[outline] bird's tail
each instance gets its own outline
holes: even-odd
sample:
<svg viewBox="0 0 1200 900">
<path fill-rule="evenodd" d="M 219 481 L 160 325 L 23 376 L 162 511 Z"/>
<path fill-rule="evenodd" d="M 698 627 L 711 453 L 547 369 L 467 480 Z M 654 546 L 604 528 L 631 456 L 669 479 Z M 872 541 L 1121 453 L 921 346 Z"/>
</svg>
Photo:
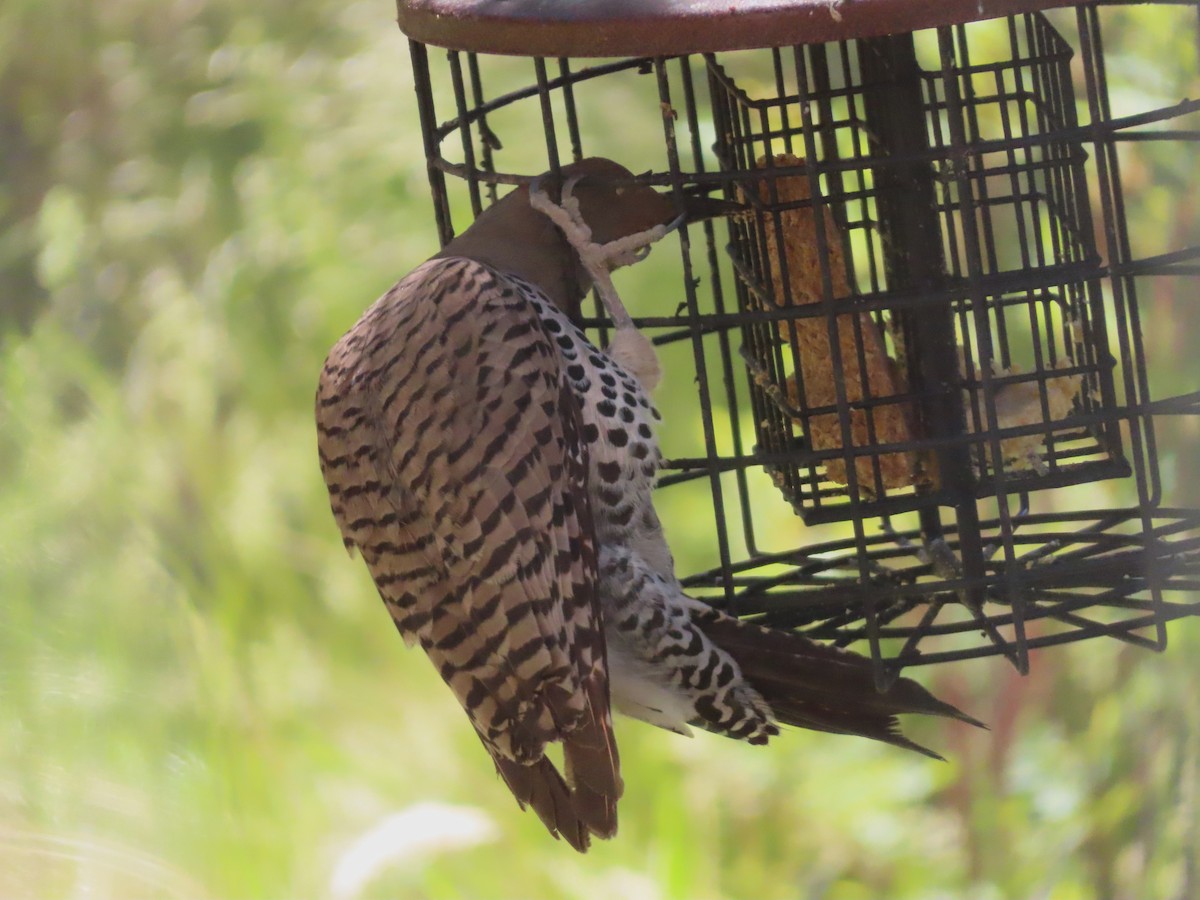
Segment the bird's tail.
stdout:
<svg viewBox="0 0 1200 900">
<path fill-rule="evenodd" d="M 943 758 L 900 733 L 897 714 L 920 713 L 957 719 L 981 727 L 987 727 L 948 703 L 939 700 L 917 682 L 901 676 L 886 693 L 876 690 L 872 662 L 861 655 L 812 641 L 794 632 L 768 629 L 714 610 L 697 615 L 697 625 L 738 663 L 746 680 L 756 689 L 771 708 L 779 723 L 820 731 L 857 735 L 899 746 L 939 759 Z"/>
<path fill-rule="evenodd" d="M 582 684 L 588 700 L 583 718 L 569 733 L 562 736 L 565 780 L 550 759 L 541 754 L 526 764 L 502 755 L 479 734 L 500 775 L 522 808 L 531 807 L 553 836 L 562 838 L 578 852 L 587 852 L 591 836 L 607 839 L 615 835 L 617 828 L 617 803 L 623 790 L 616 744 L 613 736 L 606 684 L 593 676 Z"/>
</svg>

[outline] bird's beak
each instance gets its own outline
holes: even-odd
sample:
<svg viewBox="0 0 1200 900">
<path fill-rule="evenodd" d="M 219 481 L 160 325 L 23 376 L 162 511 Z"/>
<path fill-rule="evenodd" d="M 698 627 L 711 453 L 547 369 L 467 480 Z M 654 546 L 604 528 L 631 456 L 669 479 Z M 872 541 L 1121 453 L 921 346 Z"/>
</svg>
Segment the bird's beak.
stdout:
<svg viewBox="0 0 1200 900">
<path fill-rule="evenodd" d="M 709 219 L 728 216 L 747 212 L 747 207 L 739 203 L 700 194 L 685 194 L 683 198 L 683 211 L 670 224 L 672 230 L 684 224 L 696 223 Z"/>
</svg>

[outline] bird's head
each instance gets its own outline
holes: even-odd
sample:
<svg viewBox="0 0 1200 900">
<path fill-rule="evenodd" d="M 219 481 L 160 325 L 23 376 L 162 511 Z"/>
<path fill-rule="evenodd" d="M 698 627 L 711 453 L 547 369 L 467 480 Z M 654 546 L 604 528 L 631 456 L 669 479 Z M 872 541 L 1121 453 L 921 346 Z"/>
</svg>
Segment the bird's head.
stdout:
<svg viewBox="0 0 1200 900">
<path fill-rule="evenodd" d="M 557 227 L 530 204 L 530 186 L 518 187 L 481 214 L 473 225 L 452 241 L 438 256 L 467 256 L 537 284 L 562 309 L 577 319 L 581 301 L 592 284 L 576 254 Z M 591 230 L 593 242 L 606 243 L 660 226 L 674 226 L 728 213 L 735 205 L 701 196 L 685 195 L 681 207 L 670 194 L 636 182 L 633 173 L 614 161 L 594 156 L 563 167 L 557 176 L 546 172 L 535 181 L 554 203 L 561 203 L 563 184 L 571 185 L 570 194 L 578 204 L 580 216 Z"/>
<path fill-rule="evenodd" d="M 635 183 L 633 172 L 610 160 L 594 156 L 563 168 L 559 180 L 547 174 L 538 179 L 538 184 L 557 201 L 561 200 L 563 184 L 571 184 L 571 193 L 578 205 L 581 218 L 592 231 L 592 241 L 602 244 L 681 220 L 678 209 L 670 196 L 647 185 Z"/>
<path fill-rule="evenodd" d="M 536 180 L 557 200 L 561 200 L 562 184 L 571 183 L 573 196 L 578 203 L 581 217 L 591 230 L 593 241 L 603 244 L 628 236 L 645 232 L 659 225 L 672 227 L 745 210 L 742 205 L 685 192 L 678 201 L 674 195 L 637 182 L 633 173 L 614 161 L 599 157 L 590 157 L 562 168 L 560 179 L 547 174 Z"/>
</svg>

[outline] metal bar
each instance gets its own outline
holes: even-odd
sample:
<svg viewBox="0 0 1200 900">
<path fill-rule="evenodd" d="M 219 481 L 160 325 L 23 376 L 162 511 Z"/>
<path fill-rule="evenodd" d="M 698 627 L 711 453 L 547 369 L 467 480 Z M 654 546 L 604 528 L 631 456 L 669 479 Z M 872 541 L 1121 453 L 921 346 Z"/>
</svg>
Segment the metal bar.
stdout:
<svg viewBox="0 0 1200 900">
<path fill-rule="evenodd" d="M 728 331 L 720 329 L 717 333 L 728 412 L 727 425 L 735 459 L 746 455 L 742 434 L 738 386 L 740 381 L 735 372 L 734 356 Z M 689 145 L 693 168 L 698 171 L 704 171 L 705 154 L 701 139 L 701 126 L 694 82 L 693 57 L 681 57 L 678 61 L 683 94 L 685 117 L 689 135 Z M 721 279 L 721 264 L 715 236 L 715 223 L 710 218 L 700 225 L 704 235 L 705 258 L 708 265 L 713 314 L 721 315 L 725 313 L 726 305 Z M 758 551 L 746 469 L 736 469 L 735 473 L 742 521 L 743 538 L 749 555 L 755 555 Z M 710 333 L 706 327 L 700 327 L 701 334 Z M 737 374 L 744 370 L 739 365 Z"/>
<path fill-rule="evenodd" d="M 435 221 L 440 244 L 444 247 L 454 238 L 444 175 L 436 164 L 439 158 L 439 139 L 436 135 L 436 116 L 426 46 L 410 39 L 409 46 L 414 75 L 414 81 L 428 177 L 433 202 Z"/>
<path fill-rule="evenodd" d="M 1134 280 L 1128 277 L 1114 277 L 1111 282 L 1122 359 L 1128 361 L 1124 372 L 1126 397 L 1136 397 L 1140 404 L 1149 397 L 1147 367 L 1143 354 Z M 1126 228 L 1118 155 L 1114 143 L 1097 138 L 1096 157 L 1108 257 L 1111 261 L 1126 262 L 1133 258 Z M 1093 123 L 1111 119 L 1100 21 L 1095 7 L 1078 8 L 1077 14 L 1090 118 Z M 1152 421 L 1145 417 L 1128 430 L 1143 531 L 1148 533 L 1152 530 L 1152 515 L 1161 498 Z M 1151 594 L 1157 609 L 1161 610 L 1162 588 L 1158 581 L 1156 562 L 1147 551 L 1143 556 L 1142 569 L 1151 577 Z M 1157 635 L 1160 649 L 1166 646 L 1165 620 L 1159 620 Z"/>
<path fill-rule="evenodd" d="M 545 90 L 556 90 L 562 88 L 568 79 L 572 84 L 644 65 L 644 59 L 626 59 L 616 62 L 588 67 L 568 76 L 548 80 L 545 84 Z M 479 106 L 468 114 L 470 121 L 479 118 L 520 100 L 536 96 L 542 91 L 542 84 L 537 84 L 509 92 Z M 437 136 L 440 140 L 459 127 L 459 122 L 453 121 L 436 126 Z"/>
<path fill-rule="evenodd" d="M 471 134 L 471 129 L 467 123 L 468 109 L 465 82 L 459 52 L 451 50 L 447 54 L 450 68 L 451 80 L 456 110 L 464 162 L 464 166 L 473 215 L 478 218 L 483 208 L 480 190 L 479 170 L 476 164 L 474 145 Z"/>
<path fill-rule="evenodd" d="M 880 157 L 889 158 L 895 153 L 914 157 L 914 162 L 874 166 L 878 213 L 884 240 L 883 250 L 889 288 L 912 289 L 920 293 L 945 287 L 947 280 L 942 240 L 935 211 L 934 174 L 928 160 L 929 146 L 924 128 L 914 128 L 912 123 L 924 121 L 920 85 L 922 74 L 918 65 L 912 35 L 863 40 L 858 43 L 863 74 L 865 112 Z M 923 398 L 920 407 L 922 429 L 932 438 L 945 440 L 935 452 L 941 486 L 959 499 L 955 508 L 960 531 L 964 534 L 961 564 L 968 579 L 982 577 L 984 562 L 974 498 L 974 479 L 969 452 L 960 439 L 967 432 L 959 383 L 957 343 L 951 309 L 930 303 L 914 308 L 897 310 L 906 338 L 909 377 Z M 945 533 L 936 505 L 920 510 L 923 537 L 932 542 Z M 968 597 L 969 603 L 982 603 L 982 594 L 974 590 Z"/>
<path fill-rule="evenodd" d="M 731 550 L 726 524 L 725 501 L 720 469 L 717 464 L 717 446 L 712 401 L 712 390 L 704 344 L 703 325 L 692 267 L 688 226 L 684 225 L 678 230 L 686 305 L 689 322 L 693 329 L 692 345 L 705 445 L 717 540 L 718 557 L 722 569 L 727 570 L 731 564 Z M 669 171 L 674 180 L 673 193 L 678 200 L 682 200 L 683 176 L 679 163 L 679 151 L 676 136 L 670 84 L 665 59 L 654 59 L 654 68 L 658 90 L 665 147 L 667 154 Z M 732 585 L 726 585 L 726 603 L 733 603 Z"/>
<path fill-rule="evenodd" d="M 813 105 L 801 49 L 794 50 L 800 113 L 810 198 L 814 200 L 813 216 L 821 280 L 821 302 L 817 305 L 824 312 L 830 351 L 830 364 L 834 372 L 845 372 L 840 335 L 839 316 L 846 313 L 846 298 L 835 298 L 828 242 L 840 239 L 837 234 L 827 234 L 827 217 L 822 214 L 821 191 L 817 161 L 820 150 L 812 113 Z M 873 489 L 859 484 L 858 459 L 845 380 L 837 377 L 834 382 L 841 443 L 839 448 L 845 464 L 846 492 L 851 510 L 857 510 L 864 501 L 864 494 Z M 879 609 L 872 594 L 867 593 L 864 598 L 864 610 L 868 623 L 868 636 L 877 690 L 886 691 L 899 674 L 881 665 L 882 653 L 877 630 L 881 624 Z M 855 513 L 850 519 L 856 545 L 860 579 L 865 583 L 870 579 L 863 515 Z M 865 348 L 859 315 L 852 315 L 859 373 L 866 374 Z M 867 457 L 873 460 L 875 496 L 884 496 L 879 458 L 869 449 Z M 806 402 L 800 360 L 793 359 L 793 371 L 797 386 L 797 394 L 802 403 Z M 780 252 L 781 281 L 789 285 L 785 262 L 787 254 Z M 864 376 L 861 386 L 864 396 L 870 397 L 870 387 Z M 873 416 L 867 415 L 869 438 L 873 440 Z M 786 247 L 781 233 L 777 228 L 777 247 Z M 811 54 L 823 53 L 820 48 L 804 48 Z M 793 356 L 799 352 L 797 342 L 792 341 Z M 790 307 L 801 298 L 788 298 Z M 805 434 L 813 433 L 806 421 Z M 815 482 L 815 467 L 810 470 Z"/>
<path fill-rule="evenodd" d="M 495 169 L 494 164 L 493 151 L 501 149 L 500 141 L 488 125 L 486 114 L 481 113 L 477 116 L 481 150 L 482 170 L 486 173 L 494 173 Z M 478 58 L 478 53 L 468 53 L 468 69 L 473 101 L 473 109 L 478 110 L 485 104 Z M 489 203 L 494 203 L 497 198 L 496 184 L 485 178 Z"/>
<path fill-rule="evenodd" d="M 545 58 L 539 57 L 533 59 L 534 64 L 537 89 L 540 104 L 549 171 L 558 179 L 561 171 L 561 163 L 558 148 L 557 133 L 552 98 L 552 87 L 547 74 Z"/>
<path fill-rule="evenodd" d="M 965 256 L 971 327 L 980 353 L 978 364 L 986 416 L 984 433 L 989 437 L 991 488 L 996 499 L 1000 525 L 999 546 L 1004 550 L 1005 596 L 1013 611 L 1015 632 L 1012 650 L 995 635 L 989 635 L 1023 675 L 1028 669 L 1023 613 L 1025 592 L 1022 571 L 1014 559 L 1013 536 L 1014 528 L 1009 512 L 1008 494 L 996 403 L 995 378 L 992 366 L 993 342 L 988 300 L 990 292 L 984 289 L 983 252 L 979 231 L 980 215 L 973 190 L 964 168 L 958 170 L 956 178 L 962 209 L 960 217 Z M 964 30 L 960 26 L 957 56 L 952 29 L 938 29 L 939 56 L 946 97 L 951 145 L 971 164 L 982 158 L 975 148 L 980 141 L 971 77 L 958 75 L 959 63 L 970 65 Z M 982 547 L 978 556 L 974 544 L 978 538 L 978 513 L 974 503 L 957 505 L 963 573 L 972 575 L 982 556 Z M 995 269 L 995 259 L 989 236 L 991 217 L 983 216 L 984 241 L 989 247 L 989 264 Z M 974 483 L 973 472 L 968 471 L 965 476 Z M 976 604 L 970 604 L 973 613 L 977 611 Z"/>
<path fill-rule="evenodd" d="M 570 62 L 566 57 L 558 60 L 560 76 L 557 80 L 562 82 L 562 94 L 567 122 L 568 135 L 570 141 L 573 161 L 580 161 L 583 157 L 583 148 L 573 87 L 575 83 L 571 77 Z"/>
</svg>

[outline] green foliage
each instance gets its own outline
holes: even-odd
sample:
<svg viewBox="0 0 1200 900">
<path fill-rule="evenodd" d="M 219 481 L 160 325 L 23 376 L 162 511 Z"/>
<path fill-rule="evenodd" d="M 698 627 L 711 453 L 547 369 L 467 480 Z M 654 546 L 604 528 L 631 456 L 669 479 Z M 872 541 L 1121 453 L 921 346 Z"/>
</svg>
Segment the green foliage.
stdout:
<svg viewBox="0 0 1200 900">
<path fill-rule="evenodd" d="M 1182 897 L 1196 885 L 1200 819 L 1200 713 L 1193 697 L 1197 629 L 1180 627 L 1164 658 L 1099 643 L 1037 656 L 1034 676 L 1022 682 L 994 661 L 939 672 L 937 688 L 994 725 L 990 735 L 918 723 L 919 738 L 946 749 L 949 765 L 821 735 L 789 734 L 764 751 L 701 735 L 690 742 L 629 721 L 618 724 L 627 785 L 620 838 L 579 859 L 514 807 L 455 705 L 421 655 L 404 651 L 361 565 L 342 553 L 316 465 L 310 401 L 323 354 L 373 298 L 435 246 L 404 45 L 385 2 L 12 1 L 0 8 L 0 805 L 0 896 L 321 897 L 347 847 L 392 812 L 428 799 L 483 809 L 498 827 L 493 841 L 385 867 L 366 897 L 897 898 Z M 1149 159 L 1140 171 L 1151 185 L 1172 161 Z M 684 554 L 690 525 L 675 516 Z M 1191 197 L 1196 180 L 1172 170 Z M 1184 53 L 1172 37 L 1159 52 Z"/>
</svg>

